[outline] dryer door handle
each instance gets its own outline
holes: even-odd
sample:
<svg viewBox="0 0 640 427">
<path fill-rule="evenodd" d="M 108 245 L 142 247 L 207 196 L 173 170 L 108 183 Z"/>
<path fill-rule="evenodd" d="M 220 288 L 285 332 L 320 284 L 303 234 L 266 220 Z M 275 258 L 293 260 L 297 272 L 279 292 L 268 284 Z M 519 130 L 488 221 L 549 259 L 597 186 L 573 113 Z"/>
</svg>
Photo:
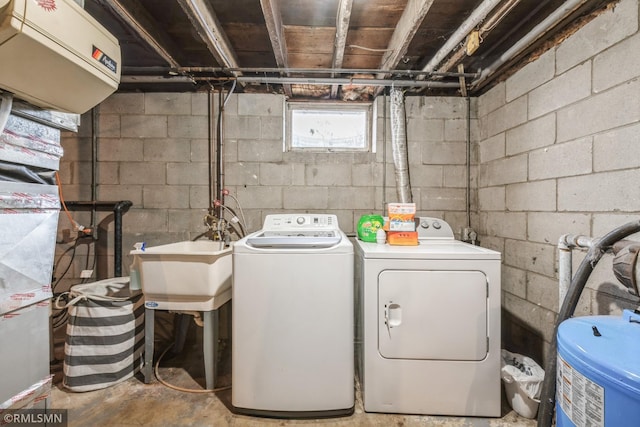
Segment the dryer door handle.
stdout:
<svg viewBox="0 0 640 427">
<path fill-rule="evenodd" d="M 402 308 L 400 304 L 389 301 L 385 306 L 384 314 L 385 318 L 385 322 L 390 337 L 391 335 L 391 328 L 399 327 L 402 323 Z"/>
</svg>

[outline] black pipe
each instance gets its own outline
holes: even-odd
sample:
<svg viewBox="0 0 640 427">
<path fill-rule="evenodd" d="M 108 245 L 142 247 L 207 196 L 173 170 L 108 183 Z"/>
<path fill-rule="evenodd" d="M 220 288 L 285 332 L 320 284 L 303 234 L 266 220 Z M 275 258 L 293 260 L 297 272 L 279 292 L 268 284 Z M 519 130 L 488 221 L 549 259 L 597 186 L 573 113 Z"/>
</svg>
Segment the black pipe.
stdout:
<svg viewBox="0 0 640 427">
<path fill-rule="evenodd" d="M 541 392 L 540 405 L 537 420 L 538 427 L 551 427 L 555 410 L 557 355 L 557 334 L 560 323 L 572 316 L 574 312 L 587 281 L 596 265 L 607 250 L 616 242 L 630 235 L 640 231 L 640 220 L 628 223 L 613 230 L 597 241 L 591 246 L 575 274 L 570 285 L 557 318 L 551 343 L 547 356 L 547 362 L 545 368 L 545 375 Z"/>
<path fill-rule="evenodd" d="M 91 175 L 91 201 L 96 201 L 97 197 L 97 162 L 99 125 L 99 105 L 91 109 L 92 128 L 91 133 L 92 142 Z M 92 227 L 96 227 L 97 212 L 95 208 L 92 208 L 91 213 L 91 221 L 90 223 Z M 95 233 L 93 237 L 97 237 Z"/>
<path fill-rule="evenodd" d="M 114 277 L 122 277 L 122 214 L 132 206 L 132 201 L 120 201 L 113 207 L 114 217 Z"/>
<path fill-rule="evenodd" d="M 124 200 L 122 201 L 112 202 L 90 201 L 68 201 L 65 203 L 67 208 L 71 210 L 85 210 L 89 209 L 94 210 L 112 210 L 114 214 L 114 277 L 122 277 L 122 215 L 134 204 L 128 200 Z"/>
</svg>

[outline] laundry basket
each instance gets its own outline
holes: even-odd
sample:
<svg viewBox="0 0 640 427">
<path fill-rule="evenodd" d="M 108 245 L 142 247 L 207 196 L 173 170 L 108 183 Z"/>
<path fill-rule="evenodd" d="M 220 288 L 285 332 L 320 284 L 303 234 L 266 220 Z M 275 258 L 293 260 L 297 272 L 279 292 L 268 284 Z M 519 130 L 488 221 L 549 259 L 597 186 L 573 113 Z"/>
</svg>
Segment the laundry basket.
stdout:
<svg viewBox="0 0 640 427">
<path fill-rule="evenodd" d="M 73 286 L 68 293 L 68 303 L 61 306 L 61 295 L 56 300 L 56 306 L 60 308 L 67 307 L 69 316 L 66 333 L 64 362 L 63 367 L 63 384 L 68 390 L 81 392 L 102 389 L 126 380 L 139 371 L 144 361 L 143 355 L 144 347 L 144 299 L 142 294 L 138 292 L 133 294 L 129 291 L 129 277 L 119 277 L 100 281 Z"/>
</svg>

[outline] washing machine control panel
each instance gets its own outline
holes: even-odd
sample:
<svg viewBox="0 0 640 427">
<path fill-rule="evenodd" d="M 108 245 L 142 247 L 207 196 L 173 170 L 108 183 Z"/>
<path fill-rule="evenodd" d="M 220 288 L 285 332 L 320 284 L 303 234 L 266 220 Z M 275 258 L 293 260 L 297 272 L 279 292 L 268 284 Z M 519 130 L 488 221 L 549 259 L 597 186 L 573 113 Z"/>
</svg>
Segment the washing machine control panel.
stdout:
<svg viewBox="0 0 640 427">
<path fill-rule="evenodd" d="M 417 222 L 418 239 L 454 239 L 454 234 L 449 224 L 442 219 L 427 217 L 416 218 Z"/>
<path fill-rule="evenodd" d="M 263 226 L 263 230 L 268 231 L 284 231 L 307 230 L 339 230 L 337 218 L 335 215 L 325 214 L 274 214 L 266 216 Z"/>
</svg>

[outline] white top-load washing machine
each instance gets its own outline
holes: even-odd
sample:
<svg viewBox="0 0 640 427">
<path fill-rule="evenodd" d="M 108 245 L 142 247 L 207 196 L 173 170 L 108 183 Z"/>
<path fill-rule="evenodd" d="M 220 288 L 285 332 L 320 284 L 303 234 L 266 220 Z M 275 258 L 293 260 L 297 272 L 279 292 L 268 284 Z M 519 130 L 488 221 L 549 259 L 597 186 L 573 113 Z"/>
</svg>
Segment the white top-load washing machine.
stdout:
<svg viewBox="0 0 640 427">
<path fill-rule="evenodd" d="M 500 253 L 455 240 L 450 226 L 442 220 L 433 218 L 420 218 L 418 226 L 419 242 L 418 246 L 395 246 L 357 241 L 355 246 L 356 258 L 355 270 L 357 311 L 356 326 L 356 343 L 359 362 L 359 374 L 365 411 L 373 412 L 498 417 L 501 413 L 500 354 L 500 314 L 501 304 L 500 271 Z"/>
<path fill-rule="evenodd" d="M 354 330 L 353 245 L 340 229 L 335 215 L 319 214 L 280 214 L 266 216 L 262 230 L 251 234 L 235 243 L 233 247 L 232 336 L 232 404 L 236 412 L 254 415 L 291 418 L 338 416 L 352 414 L 354 406 Z"/>
</svg>

